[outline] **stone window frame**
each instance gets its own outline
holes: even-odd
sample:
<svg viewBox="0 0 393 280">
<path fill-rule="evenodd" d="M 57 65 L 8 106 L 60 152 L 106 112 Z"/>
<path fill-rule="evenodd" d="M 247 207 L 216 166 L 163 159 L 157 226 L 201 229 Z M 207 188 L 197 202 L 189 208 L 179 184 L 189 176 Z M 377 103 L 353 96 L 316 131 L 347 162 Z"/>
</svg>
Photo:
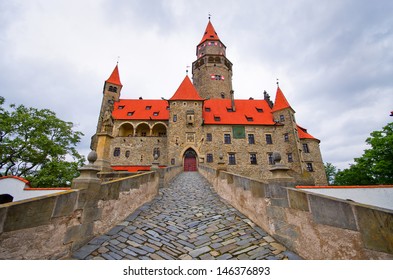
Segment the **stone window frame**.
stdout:
<svg viewBox="0 0 393 280">
<path fill-rule="evenodd" d="M 224 136 L 224 144 L 231 144 L 231 134 L 229 133 L 225 133 Z"/>
<path fill-rule="evenodd" d="M 121 151 L 120 147 L 115 147 L 113 152 L 113 156 L 115 157 L 119 157 L 121 153 Z"/>
<path fill-rule="evenodd" d="M 310 153 L 310 151 L 309 147 L 307 143 L 303 143 L 302 145 L 303 149 L 303 152 L 306 153 Z"/>
<path fill-rule="evenodd" d="M 173 117 L 173 122 L 177 122 L 177 114 L 174 114 Z"/>
<path fill-rule="evenodd" d="M 311 162 L 307 162 L 306 164 L 306 168 L 308 172 L 314 172 L 314 170 L 313 166 Z"/>
<path fill-rule="evenodd" d="M 284 136 L 284 142 L 289 142 L 289 133 L 285 133 Z"/>
<path fill-rule="evenodd" d="M 293 154 L 291 153 L 287 153 L 287 159 L 288 163 L 294 162 L 293 161 Z"/>
<path fill-rule="evenodd" d="M 206 156 L 206 162 L 211 163 L 213 162 L 213 154 L 211 153 L 207 153 Z"/>
<path fill-rule="evenodd" d="M 208 142 L 212 142 L 212 133 L 206 133 L 206 141 Z"/>
<path fill-rule="evenodd" d="M 280 115 L 280 122 L 285 122 L 285 116 L 284 115 Z"/>
<path fill-rule="evenodd" d="M 266 134 L 265 135 L 266 144 L 270 145 L 274 143 L 273 142 L 272 134 L 268 133 Z"/>
<path fill-rule="evenodd" d="M 251 165 L 255 165 L 259 164 L 257 162 L 257 153 L 253 152 L 251 152 L 250 154 L 249 152 L 250 158 L 250 163 Z"/>
<path fill-rule="evenodd" d="M 248 144 L 255 144 L 255 137 L 253 133 L 249 133 L 248 136 Z"/>
<path fill-rule="evenodd" d="M 236 153 L 228 153 L 228 165 L 236 165 Z"/>
</svg>

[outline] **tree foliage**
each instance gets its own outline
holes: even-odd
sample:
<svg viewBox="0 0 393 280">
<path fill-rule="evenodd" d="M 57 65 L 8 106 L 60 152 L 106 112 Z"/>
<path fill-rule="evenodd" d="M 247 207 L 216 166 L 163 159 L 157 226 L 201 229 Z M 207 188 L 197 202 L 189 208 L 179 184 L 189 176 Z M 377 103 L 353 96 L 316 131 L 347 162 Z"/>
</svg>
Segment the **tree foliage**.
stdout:
<svg viewBox="0 0 393 280">
<path fill-rule="evenodd" d="M 0 96 L 0 169 L 1 175 L 13 175 L 27 178 L 31 182 L 33 186 L 46 187 L 60 187 L 65 185 L 69 185 L 72 179 L 77 173 L 78 166 L 83 162 L 83 158 L 77 151 L 75 147 L 80 141 L 82 134 L 81 132 L 73 132 L 73 123 L 63 121 L 56 117 L 55 113 L 47 109 L 42 109 L 28 108 L 22 105 L 10 105 L 10 110 L 6 110 L 3 106 L 4 102 L 4 98 Z M 71 163 L 66 159 L 72 159 Z"/>
<path fill-rule="evenodd" d="M 360 158 L 355 158 L 355 163 L 348 168 L 341 171 L 338 171 L 335 177 L 335 185 L 358 185 L 381 184 L 393 184 L 393 123 L 389 123 L 380 131 L 375 131 L 371 133 L 369 138 L 366 139 L 366 143 L 372 147 L 370 149 L 366 149 Z"/>
<path fill-rule="evenodd" d="M 334 180 L 337 172 L 337 168 L 331 163 L 328 162 L 324 164 L 326 176 L 328 181 L 329 186 L 330 185 L 334 183 Z"/>
</svg>

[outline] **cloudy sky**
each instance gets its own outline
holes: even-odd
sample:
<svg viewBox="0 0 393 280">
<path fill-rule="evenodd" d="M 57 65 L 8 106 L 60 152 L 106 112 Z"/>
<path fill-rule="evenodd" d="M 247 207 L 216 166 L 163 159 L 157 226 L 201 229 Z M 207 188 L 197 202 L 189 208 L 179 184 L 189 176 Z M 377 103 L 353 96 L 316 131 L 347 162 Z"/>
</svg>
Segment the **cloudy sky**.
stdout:
<svg viewBox="0 0 393 280">
<path fill-rule="evenodd" d="M 103 84 L 112 71 L 119 57 L 119 68 L 123 85 L 122 98 L 152 98 L 171 97 L 185 76 L 187 66 L 195 60 L 195 48 L 200 41 L 208 21 L 208 13 L 212 15 L 212 22 L 221 40 L 227 47 L 227 57 L 233 64 L 233 84 L 236 98 L 262 98 L 264 89 L 274 98 L 277 78 L 283 91 L 296 113 L 297 122 L 320 140 L 323 160 L 343 169 L 366 149 L 365 140 L 373 130 L 379 130 L 393 119 L 389 115 L 393 108 L 393 1 L 389 0 L 243 0 L 239 1 L 229 0 L 161 0 L 0 0 L 0 95 L 6 98 L 6 102 L 54 110 L 61 119 L 74 122 L 76 129 L 86 134 L 79 146 L 80 153 L 88 155 L 91 136 L 95 131 L 101 101 Z"/>
</svg>

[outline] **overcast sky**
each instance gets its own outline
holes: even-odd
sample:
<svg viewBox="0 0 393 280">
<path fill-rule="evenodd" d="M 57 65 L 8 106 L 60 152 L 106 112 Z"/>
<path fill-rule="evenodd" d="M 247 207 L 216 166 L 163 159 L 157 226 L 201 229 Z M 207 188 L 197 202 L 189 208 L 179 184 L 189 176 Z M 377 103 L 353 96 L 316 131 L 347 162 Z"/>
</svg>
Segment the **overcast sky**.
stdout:
<svg viewBox="0 0 393 280">
<path fill-rule="evenodd" d="M 280 80 L 280 87 L 295 110 L 297 122 L 321 141 L 321 149 L 324 162 L 330 162 L 343 170 L 367 148 L 365 140 L 373 130 L 379 130 L 393 119 L 389 115 L 393 108 L 393 1 L 389 0 L 286 0 L 224 1 L 184 0 L 153 1 L 139 0 L 0 0 L 0 95 L 6 98 L 6 102 L 53 110 L 61 119 L 73 122 L 76 130 L 82 131 L 85 135 L 78 148 L 86 157 L 89 151 L 90 137 L 94 134 L 101 102 L 103 85 L 115 66 L 118 59 L 121 80 L 123 85 L 122 98 L 170 98 L 185 76 L 186 68 L 196 59 L 195 52 L 205 30 L 209 14 L 220 39 L 227 47 L 227 57 L 233 64 L 233 83 L 236 99 L 263 98 L 264 89 L 274 98 L 276 90 L 276 78 Z"/>
</svg>

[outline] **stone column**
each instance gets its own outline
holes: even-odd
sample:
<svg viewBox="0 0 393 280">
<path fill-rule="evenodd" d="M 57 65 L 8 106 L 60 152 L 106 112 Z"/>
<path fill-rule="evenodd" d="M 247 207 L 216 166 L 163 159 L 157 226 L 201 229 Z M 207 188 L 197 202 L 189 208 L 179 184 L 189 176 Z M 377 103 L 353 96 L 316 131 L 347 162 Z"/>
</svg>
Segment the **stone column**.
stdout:
<svg viewBox="0 0 393 280">
<path fill-rule="evenodd" d="M 289 172 L 290 168 L 280 163 L 281 161 L 281 156 L 279 152 L 273 152 L 273 159 L 275 163 L 268 171 L 272 172 L 272 178 L 268 180 L 270 181 L 268 182 L 286 182 L 295 183 L 295 179 L 292 177 L 288 175 L 288 170 Z"/>
<path fill-rule="evenodd" d="M 102 133 L 97 133 L 97 150 L 96 148 L 97 155 L 97 159 L 95 163 L 100 169 L 100 170 L 104 172 L 108 172 L 112 171 L 111 165 L 110 162 L 110 153 L 111 141 L 114 137 L 108 133 L 106 132 L 100 132 Z"/>
<path fill-rule="evenodd" d="M 88 159 L 89 163 L 79 169 L 80 173 L 80 176 L 74 179 L 73 179 L 71 188 L 76 189 L 85 189 L 94 188 L 98 186 L 100 186 L 101 182 L 99 178 L 97 177 L 97 173 L 101 170 L 98 166 L 94 165 L 94 163 L 97 159 L 97 154 L 95 151 L 91 151 L 88 156 Z"/>
</svg>

